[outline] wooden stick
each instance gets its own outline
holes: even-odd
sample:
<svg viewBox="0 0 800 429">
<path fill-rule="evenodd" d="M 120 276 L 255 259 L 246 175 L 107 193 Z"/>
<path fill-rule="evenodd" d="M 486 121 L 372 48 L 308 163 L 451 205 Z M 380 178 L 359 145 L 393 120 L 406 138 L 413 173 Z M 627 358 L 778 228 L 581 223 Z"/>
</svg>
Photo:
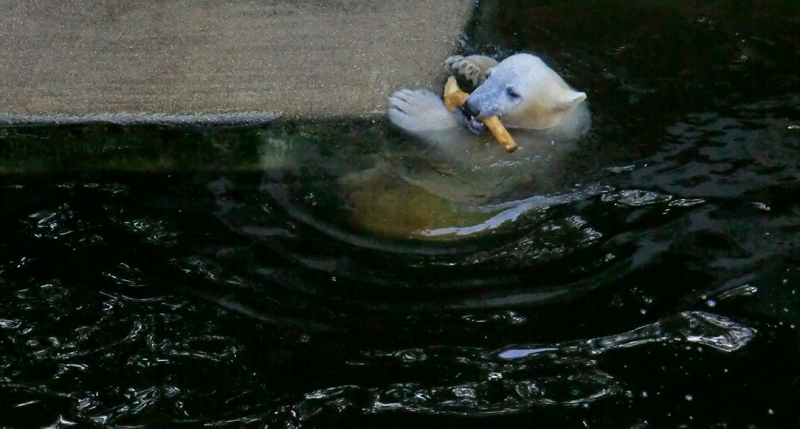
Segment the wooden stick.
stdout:
<svg viewBox="0 0 800 429">
<path fill-rule="evenodd" d="M 498 142 L 503 146 L 506 151 L 510 153 L 516 150 L 517 146 L 513 139 L 510 135 L 497 116 L 493 116 L 485 119 L 480 119 L 489 129 Z M 466 101 L 468 94 L 460 90 L 454 76 L 450 76 L 446 83 L 444 91 L 444 104 L 451 113 L 457 107 L 462 107 Z"/>
</svg>

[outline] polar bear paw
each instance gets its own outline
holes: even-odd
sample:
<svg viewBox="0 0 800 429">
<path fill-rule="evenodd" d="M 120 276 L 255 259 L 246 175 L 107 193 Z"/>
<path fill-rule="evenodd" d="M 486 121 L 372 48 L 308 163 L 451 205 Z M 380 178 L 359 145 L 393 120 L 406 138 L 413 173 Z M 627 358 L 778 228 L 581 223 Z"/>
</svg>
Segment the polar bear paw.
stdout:
<svg viewBox="0 0 800 429">
<path fill-rule="evenodd" d="M 456 55 L 446 59 L 444 65 L 447 73 L 457 78 L 457 80 L 466 82 L 470 84 L 475 88 L 485 81 L 487 77 L 485 71 L 479 66 L 473 62 L 468 58 Z"/>
<path fill-rule="evenodd" d="M 388 114 L 390 121 L 397 126 L 409 132 L 416 133 L 439 130 L 457 127 L 459 124 L 453 114 L 448 111 L 440 97 L 427 90 L 417 90 L 403 89 L 396 92 L 389 97 Z"/>
</svg>

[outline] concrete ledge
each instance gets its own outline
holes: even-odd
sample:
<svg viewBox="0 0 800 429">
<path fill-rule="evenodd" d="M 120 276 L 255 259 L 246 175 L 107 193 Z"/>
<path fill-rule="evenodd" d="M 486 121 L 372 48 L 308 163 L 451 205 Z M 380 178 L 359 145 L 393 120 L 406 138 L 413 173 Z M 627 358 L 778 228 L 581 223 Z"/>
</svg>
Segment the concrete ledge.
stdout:
<svg viewBox="0 0 800 429">
<path fill-rule="evenodd" d="M 251 112 L 274 112 L 293 118 L 314 119 L 371 115 L 384 112 L 387 95 L 401 86 L 430 85 L 440 73 L 440 62 L 457 47 L 457 40 L 474 7 L 472 0 L 274 0 L 270 1 L 240 0 L 113 1 L 47 2 L 23 0 L 0 0 L 0 112 L 6 112 L 5 120 L 41 119 L 60 114 L 59 122 L 68 118 L 101 119 L 106 114 L 146 113 L 128 118 L 135 121 L 152 118 L 146 114 L 204 114 Z"/>
<path fill-rule="evenodd" d="M 281 115 L 277 114 L 258 112 L 242 112 L 238 113 L 192 114 L 150 114 L 146 113 L 132 114 L 96 114 L 74 115 L 61 114 L 43 115 L 28 115 L 0 113 L 0 126 L 63 125 L 84 124 L 88 123 L 99 122 L 121 125 L 140 125 L 144 124 L 174 126 L 200 125 L 205 126 L 229 126 L 262 125 L 279 119 Z"/>
</svg>

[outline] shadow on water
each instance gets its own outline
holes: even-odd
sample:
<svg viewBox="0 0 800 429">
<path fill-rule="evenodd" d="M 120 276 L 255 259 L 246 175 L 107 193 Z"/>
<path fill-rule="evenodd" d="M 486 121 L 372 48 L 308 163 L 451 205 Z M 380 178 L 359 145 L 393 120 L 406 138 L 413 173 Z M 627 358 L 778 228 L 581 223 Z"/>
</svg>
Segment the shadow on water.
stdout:
<svg viewBox="0 0 800 429">
<path fill-rule="evenodd" d="M 684 3 L 644 2 L 512 2 L 482 1 L 462 50 L 500 56 L 519 50 L 534 50 L 589 96 L 595 123 L 557 193 L 530 197 L 512 222 L 473 237 L 435 242 L 378 238 L 349 228 L 340 201 L 333 197 L 337 176 L 369 166 L 387 143 L 403 138 L 381 121 L 322 124 L 279 123 L 259 128 L 207 129 L 155 127 L 82 126 L 0 129 L 3 174 L 0 245 L 0 425 L 15 427 L 109 426 L 346 427 L 535 424 L 547 427 L 792 427 L 800 424 L 795 408 L 800 395 L 800 374 L 797 370 L 800 272 L 800 180 L 800 8 L 789 1 Z M 312 160 L 278 176 L 265 173 L 263 146 L 269 139 L 308 144 L 298 149 Z"/>
</svg>

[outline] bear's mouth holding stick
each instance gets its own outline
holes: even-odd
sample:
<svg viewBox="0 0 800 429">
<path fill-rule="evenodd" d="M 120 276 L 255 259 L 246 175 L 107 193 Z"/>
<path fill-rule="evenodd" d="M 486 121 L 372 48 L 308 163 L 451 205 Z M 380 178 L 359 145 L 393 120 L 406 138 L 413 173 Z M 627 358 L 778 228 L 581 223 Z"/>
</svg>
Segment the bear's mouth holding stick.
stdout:
<svg viewBox="0 0 800 429">
<path fill-rule="evenodd" d="M 471 131 L 480 130 L 482 125 L 489 129 L 493 135 L 506 151 L 510 153 L 517 149 L 517 145 L 497 116 L 480 119 L 470 115 L 469 120 L 469 127 Z M 455 77 L 450 76 L 447 81 L 444 91 L 444 103 L 450 112 L 454 112 L 458 108 L 462 108 L 466 102 L 468 94 L 460 90 Z"/>
<path fill-rule="evenodd" d="M 484 132 L 488 131 L 488 127 L 483 122 L 473 115 L 474 116 L 468 116 L 468 127 L 473 133 L 477 134 L 481 134 Z M 469 115 L 466 112 L 465 115 Z"/>
</svg>

